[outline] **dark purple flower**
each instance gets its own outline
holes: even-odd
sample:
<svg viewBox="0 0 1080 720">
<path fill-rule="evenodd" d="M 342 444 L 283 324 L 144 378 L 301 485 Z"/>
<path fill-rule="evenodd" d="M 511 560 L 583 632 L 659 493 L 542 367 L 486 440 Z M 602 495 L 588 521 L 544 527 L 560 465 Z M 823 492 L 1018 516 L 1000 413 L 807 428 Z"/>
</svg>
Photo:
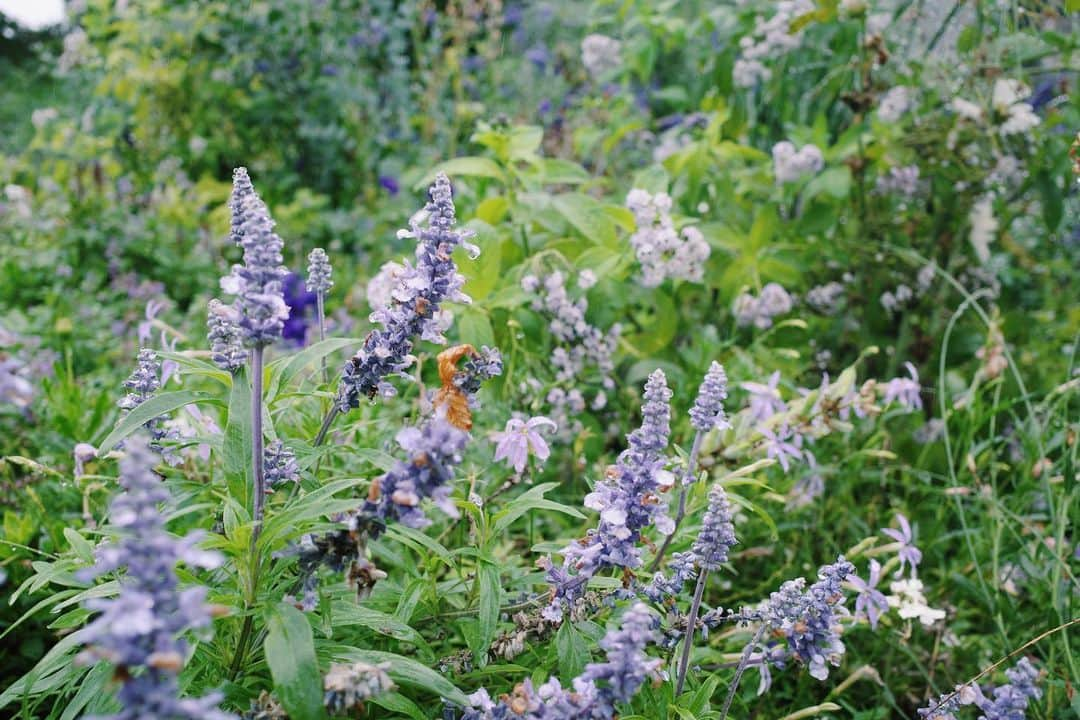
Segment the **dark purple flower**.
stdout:
<svg viewBox="0 0 1080 720">
<path fill-rule="evenodd" d="M 386 175 L 380 175 L 378 179 L 378 184 L 392 196 L 396 196 L 400 190 L 399 182 L 393 177 Z"/>
<path fill-rule="evenodd" d="M 547 47 L 538 43 L 525 52 L 525 58 L 531 62 L 539 71 L 544 71 L 551 60 L 551 55 Z"/>
<path fill-rule="evenodd" d="M 307 290 L 302 276 L 297 273 L 289 271 L 284 283 L 284 300 L 289 309 L 289 316 L 285 322 L 282 337 L 287 341 L 298 347 L 306 344 L 307 334 L 309 324 L 308 309 L 314 307 L 317 302 L 316 293 Z"/>
<path fill-rule="evenodd" d="M 322 75 L 332 77 L 339 75 L 339 68 L 335 65 L 331 64 L 327 64 L 322 67 Z"/>
</svg>

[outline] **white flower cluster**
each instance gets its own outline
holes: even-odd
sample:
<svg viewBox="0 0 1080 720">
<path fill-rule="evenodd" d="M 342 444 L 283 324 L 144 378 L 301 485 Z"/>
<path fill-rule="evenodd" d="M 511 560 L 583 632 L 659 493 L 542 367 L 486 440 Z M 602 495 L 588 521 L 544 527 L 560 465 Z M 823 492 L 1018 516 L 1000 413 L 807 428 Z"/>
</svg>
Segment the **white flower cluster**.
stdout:
<svg viewBox="0 0 1080 720">
<path fill-rule="evenodd" d="M 736 86 L 747 88 L 753 87 L 760 81 L 769 81 L 773 72 L 761 61 L 778 57 L 800 47 L 802 31 L 791 32 L 791 23 L 796 19 L 814 10 L 816 6 L 812 0 L 783 0 L 777 2 L 775 14 L 769 20 L 760 15 L 756 20 L 754 31 L 740 40 L 741 57 L 736 60 L 733 69 L 733 80 Z"/>
<path fill-rule="evenodd" d="M 782 141 L 774 145 L 772 152 L 774 172 L 777 183 L 786 183 L 795 181 L 806 175 L 819 173 L 824 166 L 824 160 L 821 150 L 813 144 L 806 144 L 798 151 L 790 141 Z"/>
<path fill-rule="evenodd" d="M 582 61 L 589 74 L 595 79 L 599 78 L 620 67 L 622 63 L 621 58 L 621 44 L 618 40 L 599 34 L 588 34 L 583 40 L 581 45 L 582 53 Z"/>
<path fill-rule="evenodd" d="M 703 277 L 704 265 L 710 254 L 710 249 L 702 234 L 696 227 L 688 226 L 678 233 L 671 218 L 672 198 L 663 192 L 654 195 L 643 189 L 632 189 L 627 195 L 626 206 L 634 215 L 638 228 L 629 240 L 642 267 L 642 284 L 647 287 L 656 287 L 669 277 L 699 283 Z"/>
<path fill-rule="evenodd" d="M 1035 113 L 1033 106 L 1021 99 L 1031 94 L 1029 88 L 1019 81 L 1000 77 L 995 83 L 992 91 L 991 102 L 995 117 L 999 120 L 998 131 L 1003 135 L 1011 135 L 1027 133 L 1041 123 L 1041 119 Z M 952 100 L 951 107 L 961 118 L 975 122 L 983 122 L 985 115 L 983 107 L 973 102 L 957 97 Z"/>
<path fill-rule="evenodd" d="M 946 617 L 946 611 L 929 607 L 923 593 L 924 585 L 918 578 L 913 578 L 897 580 L 889 584 L 892 594 L 886 597 L 889 606 L 897 609 L 900 617 L 904 619 L 918 619 L 923 626 L 930 626 Z"/>
<path fill-rule="evenodd" d="M 789 312 L 793 306 L 793 301 L 791 297 L 783 287 L 776 283 L 768 283 L 762 289 L 758 297 L 745 293 L 739 295 L 734 301 L 733 312 L 739 326 L 746 326 L 753 325 L 761 329 L 766 329 L 772 326 L 774 317 Z"/>
<path fill-rule="evenodd" d="M 845 294 L 845 286 L 834 280 L 824 284 L 813 287 L 805 294 L 805 302 L 814 309 L 825 314 L 830 315 L 838 311 Z"/>
<path fill-rule="evenodd" d="M 1040 124 L 1041 120 L 1035 113 L 1032 105 L 1021 100 L 1030 95 L 1030 90 L 1018 80 L 999 78 L 995 83 L 992 94 L 992 104 L 996 113 L 1005 118 L 998 129 L 1002 135 L 1024 134 L 1028 132 Z"/>
<path fill-rule="evenodd" d="M 892 124 L 898 121 L 910 108 L 912 104 L 910 89 L 906 86 L 895 86 L 885 93 L 881 98 L 878 105 L 877 114 L 881 121 Z"/>
<path fill-rule="evenodd" d="M 973 207 L 969 217 L 971 225 L 970 241 L 977 257 L 982 264 L 986 264 L 990 258 L 990 244 L 995 238 L 999 224 L 993 213 L 993 195 L 986 195 L 978 200 Z"/>
</svg>

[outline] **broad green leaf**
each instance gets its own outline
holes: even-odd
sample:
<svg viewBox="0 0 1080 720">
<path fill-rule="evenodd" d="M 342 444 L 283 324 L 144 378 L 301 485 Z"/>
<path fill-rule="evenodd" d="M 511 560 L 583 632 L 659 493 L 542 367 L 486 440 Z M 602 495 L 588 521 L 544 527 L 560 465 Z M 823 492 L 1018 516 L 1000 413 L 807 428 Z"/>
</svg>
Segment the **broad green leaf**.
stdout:
<svg viewBox="0 0 1080 720">
<path fill-rule="evenodd" d="M 102 695 L 109 696 L 110 694 L 106 689 L 112 681 L 115 669 L 107 663 L 99 663 L 92 668 L 80 682 L 78 691 L 68 703 L 64 711 L 60 716 L 60 720 L 74 720 L 82 715 L 83 709 L 94 700 Z"/>
<path fill-rule="evenodd" d="M 388 663 L 388 674 L 399 685 L 414 687 L 447 699 L 462 707 L 470 706 L 468 697 L 441 674 L 416 661 L 394 653 L 341 646 L 334 649 L 335 660 L 349 662 L 365 662 L 373 664 Z"/>
<path fill-rule="evenodd" d="M 560 677 L 566 679 L 578 677 L 590 659 L 589 646 L 582 634 L 575 628 L 574 624 L 567 619 L 560 627 L 555 638 L 556 649 L 558 660 Z"/>
<path fill-rule="evenodd" d="M 248 380 L 248 370 L 245 366 L 234 377 L 229 403 L 228 418 L 224 433 L 222 456 L 225 478 L 230 494 L 245 507 L 250 506 L 252 475 L 252 425 L 251 386 Z"/>
<path fill-rule="evenodd" d="M 431 651 L 425 639 L 413 628 L 391 615 L 364 606 L 352 599 L 342 598 L 334 601 L 332 611 L 334 627 L 357 625 L 367 628 L 379 634 L 388 636 L 415 645 L 424 650 L 430 655 Z"/>
<path fill-rule="evenodd" d="M 480 256 L 474 261 L 460 262 L 466 255 L 464 249 L 456 249 L 459 269 L 466 279 L 463 291 L 475 301 L 483 301 L 502 279 L 500 273 L 502 254 L 502 239 L 492 226 L 480 220 L 472 220 L 466 226 L 476 232 L 475 243 L 480 249 Z"/>
<path fill-rule="evenodd" d="M 493 534 L 497 535 L 503 533 L 512 523 L 530 510 L 539 509 L 562 513 L 580 519 L 585 519 L 584 515 L 575 508 L 548 500 L 543 497 L 546 493 L 557 487 L 557 483 L 551 482 L 538 485 L 510 501 L 507 506 L 494 515 Z"/>
<path fill-rule="evenodd" d="M 264 644 L 265 655 L 274 683 L 274 691 L 292 720 L 325 720 L 326 716 L 323 705 L 322 678 L 316 661 L 312 630 L 305 614 L 289 604 L 283 603 L 267 610 L 267 634 Z"/>
<path fill-rule="evenodd" d="M 184 390 L 157 394 L 139 405 L 121 419 L 113 430 L 99 443 L 98 454 L 103 455 L 114 448 L 116 444 L 131 435 L 147 422 L 172 411 L 190 404 L 206 402 L 220 404 L 219 400 L 205 392 Z"/>
<path fill-rule="evenodd" d="M 485 345 L 492 346 L 496 345 L 493 329 L 488 315 L 477 307 L 467 306 L 459 311 L 456 319 L 459 341 L 478 347 Z"/>
<path fill-rule="evenodd" d="M 454 158 L 439 164 L 414 185 L 414 189 L 424 189 L 432 183 L 439 172 L 443 172 L 450 177 L 483 177 L 495 179 L 501 182 L 505 182 L 505 174 L 500 166 L 489 158 L 477 156 L 467 156 Z"/>
<path fill-rule="evenodd" d="M 587 239 L 595 243 L 614 246 L 616 242 L 615 226 L 610 217 L 606 214 L 598 201 L 586 195 L 570 193 L 558 195 L 553 198 L 553 207 L 579 232 Z"/>
<path fill-rule="evenodd" d="M 316 343 L 291 356 L 287 360 L 275 362 L 270 365 L 272 371 L 280 368 L 279 372 L 273 373 L 271 384 L 273 388 L 272 392 L 268 393 L 268 397 L 273 397 L 279 392 L 281 387 L 287 386 L 295 376 L 305 368 L 318 362 L 332 353 L 347 348 L 358 348 L 364 340 L 349 338 L 328 338 L 327 340 Z"/>
<path fill-rule="evenodd" d="M 498 568 L 493 562 L 481 561 L 477 569 L 477 575 L 479 614 L 480 656 L 486 658 L 488 649 L 495 635 L 498 624 L 502 592 Z"/>
<path fill-rule="evenodd" d="M 542 158 L 536 164 L 541 184 L 581 184 L 589 181 L 590 177 L 587 171 L 578 164 L 567 160 L 554 158 Z"/>
<path fill-rule="evenodd" d="M 94 546 L 76 530 L 66 526 L 63 530 L 63 534 L 66 539 L 78 558 L 88 564 L 94 563 Z"/>
<path fill-rule="evenodd" d="M 387 710 L 419 720 L 430 720 L 430 715 L 426 714 L 420 707 L 406 697 L 398 693 L 392 692 L 387 692 L 376 695 L 370 699 L 371 703 Z"/>
</svg>

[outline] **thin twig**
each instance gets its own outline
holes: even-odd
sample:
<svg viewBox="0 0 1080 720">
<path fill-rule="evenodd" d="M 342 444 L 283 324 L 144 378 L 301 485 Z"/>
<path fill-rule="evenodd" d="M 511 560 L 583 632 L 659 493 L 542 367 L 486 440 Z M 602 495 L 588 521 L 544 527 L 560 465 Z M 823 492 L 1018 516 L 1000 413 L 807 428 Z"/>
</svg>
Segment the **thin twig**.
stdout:
<svg viewBox="0 0 1080 720">
<path fill-rule="evenodd" d="M 683 689 L 689 661 L 690 653 L 693 643 L 700 606 L 709 570 L 702 568 L 699 574 L 688 616 L 683 648 L 677 674 L 676 695 L 680 695 Z"/>
<path fill-rule="evenodd" d="M 750 663 L 750 657 L 754 648 L 758 643 L 765 630 L 766 625 L 763 623 L 758 629 L 753 637 L 746 647 L 741 658 L 734 677 L 728 691 L 721 713 L 720 720 L 726 720 L 727 715 L 733 700 L 742 675 Z M 762 663 L 767 662 L 767 659 L 763 658 Z"/>
<path fill-rule="evenodd" d="M 685 516 L 686 510 L 686 499 L 688 487 L 692 481 L 696 462 L 705 433 L 699 430 L 695 436 L 688 459 L 686 469 L 680 481 L 679 498 L 679 504 L 672 532 L 665 539 L 648 570 L 653 573 L 657 570 L 681 523 Z"/>
</svg>

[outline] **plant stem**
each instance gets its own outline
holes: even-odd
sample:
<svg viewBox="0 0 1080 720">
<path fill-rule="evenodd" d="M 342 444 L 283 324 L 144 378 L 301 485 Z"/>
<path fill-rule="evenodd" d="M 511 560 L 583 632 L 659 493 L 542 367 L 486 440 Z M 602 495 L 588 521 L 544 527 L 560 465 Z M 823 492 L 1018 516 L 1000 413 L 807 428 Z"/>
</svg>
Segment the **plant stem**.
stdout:
<svg viewBox="0 0 1080 720">
<path fill-rule="evenodd" d="M 320 342 L 325 341 L 325 310 L 324 293 L 320 291 L 316 295 L 317 320 L 318 324 L 319 338 Z M 329 378 L 325 354 L 321 360 L 321 368 L 323 383 L 324 385 L 329 383 Z"/>
<path fill-rule="evenodd" d="M 266 492 L 265 478 L 262 414 L 263 372 L 263 359 L 264 347 L 256 346 L 252 351 L 252 463 L 254 483 L 253 513 L 252 548 L 261 532 Z"/>
<path fill-rule="evenodd" d="M 687 620 L 687 625 L 683 648 L 677 675 L 676 695 L 682 694 L 689 662 L 690 653 L 695 633 L 698 615 L 708 573 L 707 569 L 701 569 L 698 578 L 693 598 Z"/>
<path fill-rule="evenodd" d="M 328 412 L 316 437 L 313 443 L 313 447 L 318 447 L 323 443 L 331 425 L 339 412 L 337 405 L 335 403 Z"/>
<path fill-rule="evenodd" d="M 658 568 L 681 523 L 685 516 L 687 488 L 693 477 L 696 462 L 705 433 L 699 430 L 695 434 L 685 472 L 680 480 L 679 502 L 673 530 L 665 539 L 654 559 L 649 571 L 654 573 Z"/>
<path fill-rule="evenodd" d="M 750 659 L 754 647 L 756 646 L 765 630 L 766 625 L 762 623 L 751 640 L 747 645 L 740 660 L 734 677 L 728 691 L 720 716 L 720 720 L 726 720 L 726 718 L 742 675 L 750 663 Z M 766 663 L 767 659 L 763 655 L 762 664 Z"/>
</svg>

